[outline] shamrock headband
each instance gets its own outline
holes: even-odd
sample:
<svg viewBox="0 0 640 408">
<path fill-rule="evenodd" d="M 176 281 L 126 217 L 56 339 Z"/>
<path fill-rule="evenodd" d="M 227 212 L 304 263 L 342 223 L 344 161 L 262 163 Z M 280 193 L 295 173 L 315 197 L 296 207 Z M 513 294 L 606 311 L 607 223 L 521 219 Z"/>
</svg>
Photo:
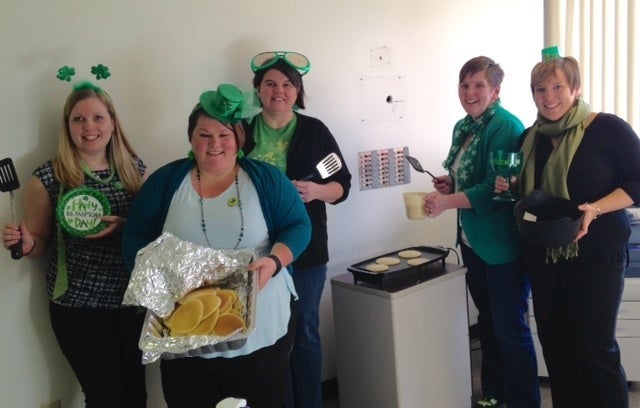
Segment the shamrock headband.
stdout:
<svg viewBox="0 0 640 408">
<path fill-rule="evenodd" d="M 559 51 L 559 47 L 557 46 L 551 46 L 545 48 L 541 50 L 542 61 L 545 61 L 554 59 L 561 58 Z"/>
<path fill-rule="evenodd" d="M 95 75 L 97 80 L 106 79 L 111 76 L 111 74 L 108 67 L 101 64 L 96 65 L 98 66 L 91 66 L 91 74 Z M 66 65 L 58 69 L 58 73 L 56 76 L 59 80 L 70 82 L 72 77 L 76 74 L 75 69 Z M 88 81 L 83 81 L 73 86 L 73 90 L 75 91 L 83 89 L 92 89 L 96 91 L 100 91 L 104 92 L 101 88 Z"/>
<path fill-rule="evenodd" d="M 237 86 L 230 84 L 222 84 L 218 86 L 216 91 L 205 91 L 200 95 L 199 102 L 192 111 L 202 108 L 207 115 L 223 123 L 237 123 L 242 119 L 259 113 L 259 107 L 252 105 L 252 98 L 244 94 Z"/>
</svg>

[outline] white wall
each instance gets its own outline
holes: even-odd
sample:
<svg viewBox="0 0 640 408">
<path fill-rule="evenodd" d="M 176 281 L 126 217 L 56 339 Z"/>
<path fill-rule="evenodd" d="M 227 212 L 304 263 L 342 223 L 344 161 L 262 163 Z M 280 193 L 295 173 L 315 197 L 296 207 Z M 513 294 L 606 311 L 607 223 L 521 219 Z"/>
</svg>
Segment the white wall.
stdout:
<svg viewBox="0 0 640 408">
<path fill-rule="evenodd" d="M 542 46 L 542 3 L 525 0 L 482 0 L 471 3 L 465 0 L 395 0 L 339 0 L 225 1 L 197 0 L 140 2 L 128 0 L 68 0 L 57 2 L 39 0 L 7 0 L 0 16 L 0 127 L 0 157 L 13 157 L 23 186 L 35 166 L 55 153 L 59 115 L 70 86 L 54 78 L 61 65 L 76 66 L 77 79 L 89 79 L 89 66 L 101 63 L 109 66 L 113 76 L 101 84 L 114 98 L 125 129 L 141 156 L 152 169 L 187 153 L 186 118 L 201 92 L 223 82 L 233 82 L 249 89 L 251 76 L 248 61 L 258 51 L 277 49 L 302 51 L 312 60 L 312 70 L 305 78 L 308 108 L 306 113 L 321 118 L 335 134 L 354 177 L 350 200 L 329 210 L 330 250 L 330 276 L 344 273 L 351 264 L 382 253 L 412 245 L 454 245 L 454 215 L 452 211 L 435 220 L 409 221 L 404 217 L 401 191 L 430 189 L 427 177 L 413 173 L 411 185 L 359 191 L 357 152 L 405 146 L 432 172 L 441 173 L 453 123 L 464 114 L 457 98 L 457 75 L 460 67 L 468 58 L 483 54 L 496 59 L 507 72 L 502 91 L 503 104 L 530 124 L 536 115 L 528 89 L 528 76 Z M 77 384 L 58 349 L 49 326 L 44 279 L 45 261 L 11 261 L 8 251 L 1 251 L 0 298 L 0 406 L 27 408 L 61 397 L 64 408 L 82 406 Z M 400 74 L 405 80 L 403 120 L 362 124 L 363 108 L 375 109 L 378 102 L 361 100 L 360 77 Z M 327 280 L 321 313 L 325 357 L 324 378 L 335 377 L 334 347 L 330 284 Z M 163 407 L 156 365 L 149 370 L 150 407 Z M 372 69 L 369 52 L 378 47 L 389 47 L 389 68 Z M 0 221 L 11 219 L 8 193 L 0 195 Z M 18 215 L 22 217 L 23 190 L 16 192 Z"/>
</svg>

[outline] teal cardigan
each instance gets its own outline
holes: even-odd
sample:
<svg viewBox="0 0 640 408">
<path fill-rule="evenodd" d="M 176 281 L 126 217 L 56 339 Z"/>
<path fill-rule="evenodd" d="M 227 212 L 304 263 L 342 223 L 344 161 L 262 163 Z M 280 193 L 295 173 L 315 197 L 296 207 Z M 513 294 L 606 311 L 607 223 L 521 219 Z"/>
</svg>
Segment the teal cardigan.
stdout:
<svg viewBox="0 0 640 408">
<path fill-rule="evenodd" d="M 256 188 L 272 245 L 277 242 L 282 243 L 290 249 L 295 260 L 308 245 L 311 233 L 311 224 L 303 203 L 293 185 L 279 169 L 263 162 L 244 158 L 238 159 L 238 163 L 249 175 Z M 154 172 L 144 184 L 136 196 L 130 210 L 123 231 L 122 250 L 124 265 L 130 273 L 133 269 L 137 252 L 160 235 L 173 195 L 195 164 L 193 159 L 180 159 L 164 166 Z"/>
<path fill-rule="evenodd" d="M 471 203 L 472 208 L 458 210 L 459 220 L 457 238 L 457 245 L 461 242 L 460 223 L 471 247 L 482 260 L 489 264 L 498 265 L 516 260 L 522 252 L 523 240 L 517 228 L 515 218 L 513 214 L 513 203 L 493 200 L 495 185 L 495 174 L 491 169 L 491 165 L 488 158 L 491 151 L 503 150 L 508 151 L 518 151 L 518 140 L 524 129 L 522 122 L 515 116 L 500 106 L 494 115 L 486 125 L 480 135 L 477 154 L 473 158 L 473 171 L 471 178 L 470 187 L 462 190 Z M 462 122 L 458 121 L 456 128 Z"/>
</svg>

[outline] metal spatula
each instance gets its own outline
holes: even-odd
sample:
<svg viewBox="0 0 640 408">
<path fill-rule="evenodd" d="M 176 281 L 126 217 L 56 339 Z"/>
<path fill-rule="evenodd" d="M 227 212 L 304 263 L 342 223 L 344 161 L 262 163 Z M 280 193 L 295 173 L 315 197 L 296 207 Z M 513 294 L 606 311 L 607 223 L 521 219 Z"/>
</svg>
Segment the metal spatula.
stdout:
<svg viewBox="0 0 640 408">
<path fill-rule="evenodd" d="M 13 219 L 13 223 L 17 225 L 14 195 L 14 190 L 18 189 L 20 186 L 16 171 L 11 158 L 7 158 L 0 160 L 0 191 L 5 192 L 9 191 L 10 193 L 11 207 Z M 11 255 L 12 259 L 19 259 L 23 256 L 22 249 L 22 240 L 10 247 Z"/>
<path fill-rule="evenodd" d="M 339 171 L 342 167 L 342 163 L 339 156 L 335 153 L 330 153 L 321 160 L 316 166 L 316 171 L 313 173 L 303 178 L 302 180 L 309 180 L 313 178 L 318 176 L 322 179 L 327 178 Z"/>
<path fill-rule="evenodd" d="M 438 178 L 432 174 L 432 173 L 424 169 L 423 168 L 420 163 L 417 159 L 411 156 L 406 155 L 405 157 L 409 162 L 412 167 L 417 171 L 421 172 L 422 173 L 426 173 L 432 177 L 432 178 L 437 180 Z"/>
</svg>

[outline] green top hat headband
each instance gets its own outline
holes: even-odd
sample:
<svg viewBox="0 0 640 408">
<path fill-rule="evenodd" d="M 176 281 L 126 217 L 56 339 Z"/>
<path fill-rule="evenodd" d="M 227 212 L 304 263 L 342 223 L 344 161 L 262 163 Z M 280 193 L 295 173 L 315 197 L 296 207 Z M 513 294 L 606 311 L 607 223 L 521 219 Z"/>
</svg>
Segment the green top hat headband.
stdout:
<svg viewBox="0 0 640 408">
<path fill-rule="evenodd" d="M 223 123 L 236 123 L 242 119 L 258 114 L 260 107 L 252 105 L 253 99 L 249 95 L 245 95 L 237 86 L 230 84 L 222 84 L 218 86 L 216 91 L 205 91 L 200 95 L 199 102 L 194 109 L 194 111 L 200 107 L 205 111 L 207 115 Z"/>
<path fill-rule="evenodd" d="M 99 63 L 98 65 L 91 67 L 91 73 L 95 76 L 97 80 L 106 79 L 111 76 L 111 74 L 108 67 Z M 59 80 L 70 82 L 72 77 L 76 74 L 75 69 L 66 65 L 58 69 L 58 73 L 56 76 Z M 74 91 L 84 89 L 92 89 L 98 91 L 105 92 L 101 88 L 94 84 L 88 81 L 83 81 L 72 86 Z"/>
<path fill-rule="evenodd" d="M 552 46 L 544 48 L 541 52 L 542 60 L 542 61 L 546 61 L 561 58 L 559 51 L 559 47 L 557 46 Z"/>
</svg>

